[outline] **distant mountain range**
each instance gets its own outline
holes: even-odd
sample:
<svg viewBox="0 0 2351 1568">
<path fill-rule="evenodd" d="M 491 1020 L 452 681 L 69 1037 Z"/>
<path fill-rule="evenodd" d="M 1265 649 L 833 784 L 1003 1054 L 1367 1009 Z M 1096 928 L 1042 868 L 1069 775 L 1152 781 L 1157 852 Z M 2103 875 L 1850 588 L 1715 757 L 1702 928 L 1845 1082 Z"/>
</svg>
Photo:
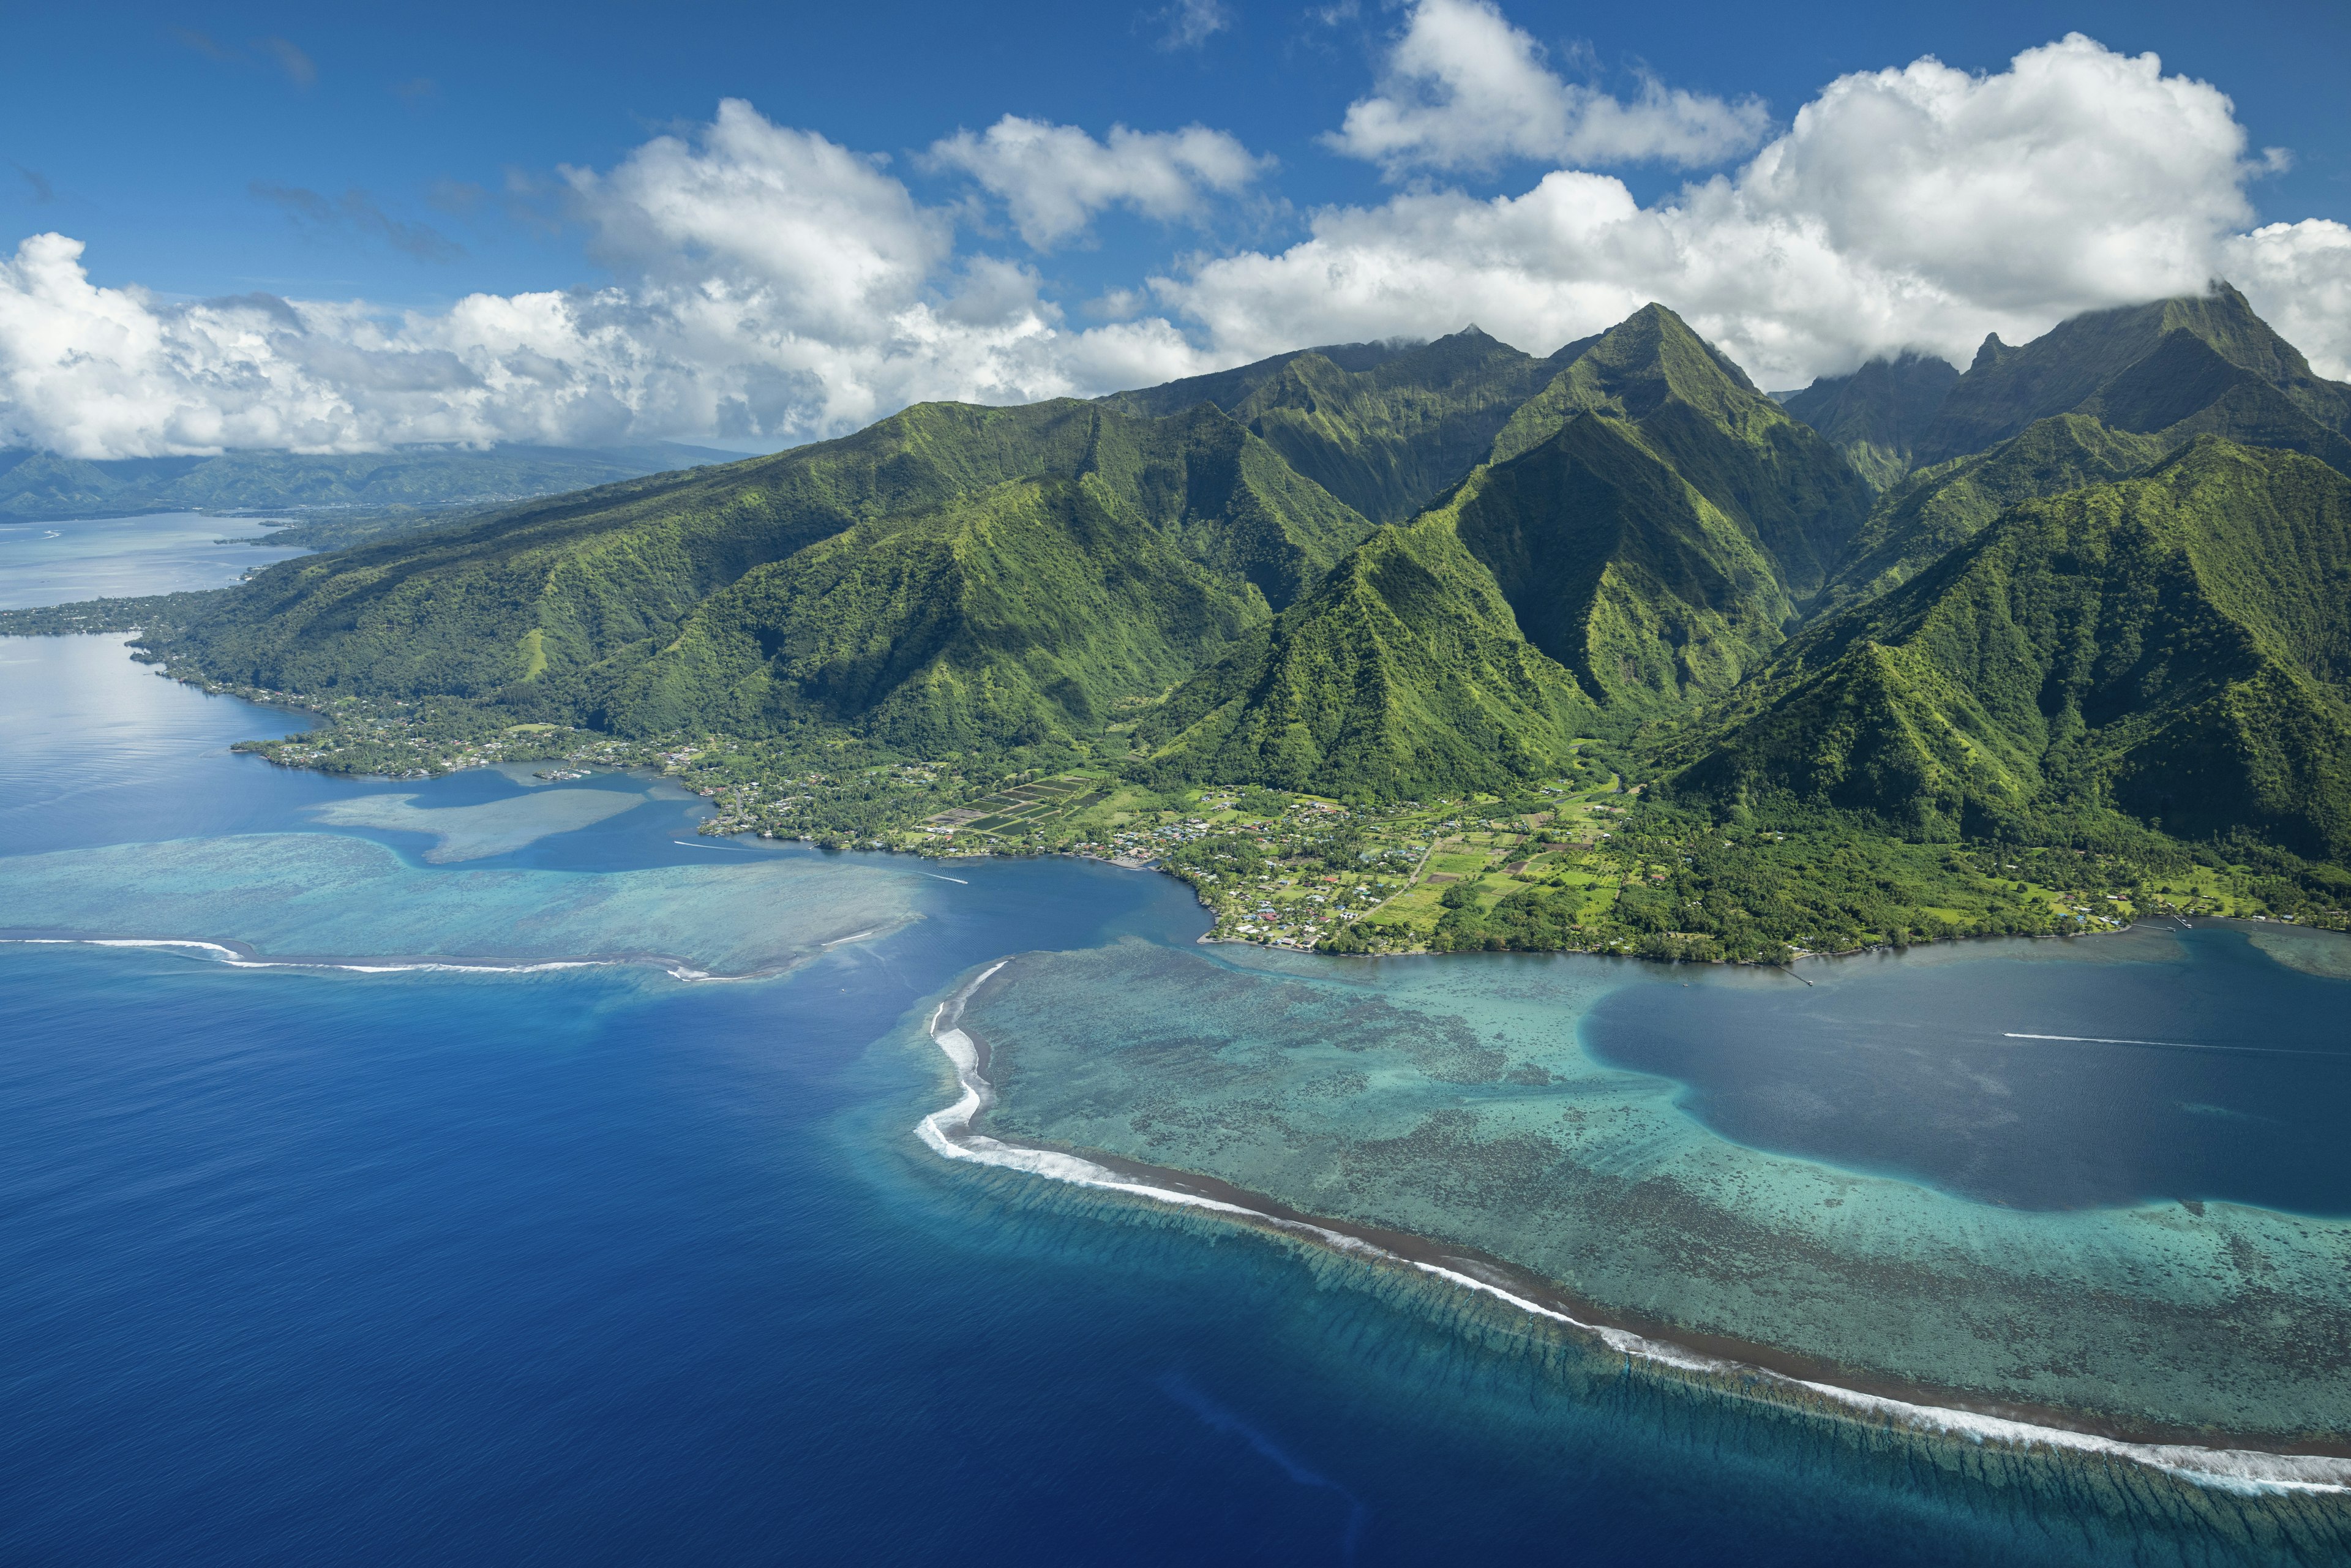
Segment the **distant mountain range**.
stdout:
<svg viewBox="0 0 2351 1568">
<path fill-rule="evenodd" d="M 0 451 L 0 518 L 53 520 L 166 511 L 247 511 L 299 514 L 353 510 L 422 511 L 494 506 L 706 463 L 735 461 L 737 455 L 669 442 L 590 450 L 510 444 L 478 450 L 455 447 L 408 447 L 378 454 L 340 455 L 237 452 L 208 456 L 94 460 L 67 458 L 19 449 Z"/>
<path fill-rule="evenodd" d="M 1765 799 L 1815 804 L 1927 836 L 2107 815 L 2188 835 L 2244 828 L 2320 859 L 2351 855 L 2351 387 L 2323 380 L 2225 284 L 2206 294 L 2081 316 L 2020 348 L 1989 339 L 1966 372 L 1917 355 L 1878 361 L 1776 401 L 1661 305 L 1540 360 L 1471 329 L 1428 344 L 1329 346 L 1149 390 L 1007 409 L 922 404 L 840 441 L 514 506 L 488 517 L 277 565 L 169 631 L 169 655 L 224 678 L 307 693 L 466 696 L 514 713 L 641 734 L 854 735 L 914 755 L 1090 754 L 1160 780 L 1253 782 L 1375 798 L 1508 788 L 1559 771 L 1579 740 L 1604 738 L 1667 794 L 1734 810 Z"/>
</svg>

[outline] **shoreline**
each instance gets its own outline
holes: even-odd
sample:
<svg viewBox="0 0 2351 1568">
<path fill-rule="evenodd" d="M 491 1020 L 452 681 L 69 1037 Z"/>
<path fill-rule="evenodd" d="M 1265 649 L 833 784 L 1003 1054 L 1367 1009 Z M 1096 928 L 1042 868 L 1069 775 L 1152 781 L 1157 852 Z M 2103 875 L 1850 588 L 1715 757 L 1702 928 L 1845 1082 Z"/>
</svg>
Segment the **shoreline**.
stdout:
<svg viewBox="0 0 2351 1568">
<path fill-rule="evenodd" d="M 2071 1410 L 1969 1398 L 1956 1391 L 1888 1378 L 1855 1378 L 1835 1366 L 1765 1344 L 1684 1330 L 1587 1303 L 1529 1270 L 1478 1251 L 1415 1235 L 1307 1213 L 1215 1178 L 1156 1167 L 1122 1157 L 1006 1142 L 972 1130 L 972 1124 L 995 1101 L 987 1044 L 960 1025 L 965 1003 L 1012 961 L 1006 957 L 987 967 L 935 1008 L 925 1032 L 954 1068 L 961 1097 L 916 1124 L 917 1138 L 945 1159 L 969 1162 L 1220 1217 L 1307 1241 L 1368 1262 L 1399 1264 L 1569 1330 L 1610 1350 L 1685 1375 L 1740 1381 L 1747 1387 L 1723 1391 L 1859 1421 L 1873 1416 L 1927 1433 L 2028 1451 L 2038 1448 L 2115 1457 L 2201 1485 L 2242 1491 L 2351 1496 L 2351 1440 L 2288 1449 L 2234 1443 L 2231 1434 L 2147 1425 L 2086 1422 Z"/>
<path fill-rule="evenodd" d="M 1811 985 L 1795 967 L 1803 960 L 1848 957 L 1979 940 L 2066 938 L 2127 932 L 2144 922 L 2187 921 L 2168 906 L 2137 912 L 2130 919 L 2113 924 L 2083 923 L 2074 930 L 1983 932 L 1925 937 L 1903 944 L 1868 943 L 1844 948 L 1795 948 L 1787 962 L 1722 956 L 1657 956 L 1643 955 L 1628 944 L 1482 949 L 1523 955 L 1579 954 L 1597 957 L 1620 957 L 1670 967 L 1687 963 L 1778 970 Z M 748 829 L 709 832 L 715 816 L 698 826 L 696 836 L 724 841 L 740 838 L 781 845 L 798 843 L 829 853 L 872 852 L 911 855 L 926 863 L 992 859 L 1071 858 L 1128 870 L 1150 871 L 1186 884 L 1204 909 L 1215 910 L 1196 884 L 1157 858 L 1139 859 L 1122 854 L 1102 855 L 1073 849 L 998 846 L 967 853 L 941 852 L 946 846 L 928 844 L 913 847 L 829 843 L 813 833 L 784 834 Z M 641 757 L 627 758 L 565 757 L 468 758 L 415 773 L 335 773 L 312 758 L 288 758 L 256 749 L 254 753 L 273 767 L 356 779 L 381 779 L 391 784 L 406 784 L 474 769 L 549 760 L 572 763 L 590 772 L 606 771 L 671 784 L 695 793 L 675 772 Z M 164 659 L 158 673 L 210 695 L 224 695 L 266 708 L 334 724 L 333 711 L 314 695 L 239 685 L 194 673 L 176 673 Z M 1216 936 L 1212 928 L 1196 939 L 1200 945 L 1232 945 L 1335 956 L 1372 957 L 1453 956 L 1480 950 L 1405 946 L 1347 954 L 1323 954 L 1321 943 L 1277 942 L 1239 936 Z M 2350 936 L 2351 930 L 2285 916 L 2199 914 L 2193 919 L 2273 925 L 2303 930 L 2335 930 Z M 1357 916 L 1356 925 L 1413 890 L 1437 849 L 1434 841 L 1424 851 L 1405 885 Z M 72 632 L 16 633 L 22 635 L 120 635 L 124 628 Z"/>
<path fill-rule="evenodd" d="M 1604 946 L 1450 950 L 1416 947 L 1350 954 L 1324 954 L 1317 945 L 1283 944 L 1238 936 L 1217 936 L 1212 929 L 1194 940 L 1197 946 L 1235 946 L 1328 957 L 1380 958 L 1578 956 L 1677 967 L 1684 964 L 1776 970 L 1810 986 L 1813 983 L 1797 971 L 1797 965 L 1976 942 L 2022 941 L 2065 941 L 2126 933 L 2168 924 L 2189 929 L 2209 922 L 2233 927 L 2266 925 L 2293 930 L 2327 932 L 2351 939 L 2351 932 L 2279 916 L 2201 914 L 2189 919 L 2168 910 L 2157 910 L 2119 923 L 2064 931 L 1964 934 L 1924 938 L 1899 946 L 1880 943 L 1839 949 L 1808 949 L 1782 964 L 1735 958 L 1656 958 L 1630 950 Z M 964 856 L 924 855 L 925 860 L 1073 858 L 1125 870 L 1148 872 L 1192 886 L 1159 862 L 1139 862 L 1061 850 L 1037 850 L 1016 854 L 998 851 Z M 841 852 L 903 852 L 893 850 Z"/>
<path fill-rule="evenodd" d="M 2137 928 L 2142 920 L 2137 916 L 2126 923 L 2078 930 L 2028 933 L 1985 933 L 1926 938 L 1898 946 L 1881 943 L 1840 949 L 1802 951 L 1783 965 L 1729 958 L 1655 958 L 1625 948 L 1578 947 L 1439 950 L 1423 946 L 1345 954 L 1323 953 L 1319 946 L 1263 941 L 1249 937 L 1215 936 L 1213 927 L 1195 939 L 1196 946 L 1235 946 L 1328 957 L 1380 958 L 1576 956 L 1656 964 L 1669 967 L 1686 964 L 1777 970 L 1809 985 L 1813 983 L 1796 972 L 1795 964 L 1977 941 L 2058 940 L 2124 933 Z M 957 860 L 1066 858 L 1164 876 L 1192 889 L 1202 908 L 1212 908 L 1192 884 L 1157 861 L 1144 862 L 1051 849 L 1015 852 L 998 851 L 965 855 L 919 855 L 921 859 L 943 862 Z M 2274 924 L 2298 929 L 2332 929 L 2265 917 L 2204 915 L 2199 919 Z M 904 852 L 894 850 L 838 852 Z"/>
</svg>

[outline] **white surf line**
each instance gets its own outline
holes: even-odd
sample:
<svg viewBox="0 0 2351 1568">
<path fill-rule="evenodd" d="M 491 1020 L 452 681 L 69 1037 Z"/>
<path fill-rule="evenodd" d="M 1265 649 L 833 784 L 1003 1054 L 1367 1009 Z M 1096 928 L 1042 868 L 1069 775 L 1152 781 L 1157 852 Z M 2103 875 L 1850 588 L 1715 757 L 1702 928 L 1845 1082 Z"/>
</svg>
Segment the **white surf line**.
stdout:
<svg viewBox="0 0 2351 1568">
<path fill-rule="evenodd" d="M 0 945 L 43 946 L 78 946 L 117 948 L 199 949 L 225 967 L 244 969 L 309 969 L 365 974 L 446 973 L 509 975 L 542 973 L 577 968 L 651 965 L 682 982 L 733 979 L 679 964 L 650 959 L 552 959 L 505 965 L 482 962 L 425 960 L 371 963 L 357 960 L 253 958 L 215 942 L 183 939 L 94 938 L 0 938 Z"/>
<path fill-rule="evenodd" d="M 2003 1031 L 2003 1038 L 2022 1040 L 2084 1043 L 2105 1043 L 2152 1048 L 2230 1053 L 2284 1054 L 2312 1056 L 2330 1056 L 2334 1053 L 2289 1048 L 2162 1041 L 2109 1037 L 2078 1037 L 2063 1035 Z"/>
<path fill-rule="evenodd" d="M 183 939 L 78 938 L 0 938 L 0 944 L 82 946 L 115 948 L 182 948 L 202 950 L 225 967 L 253 969 L 277 968 L 327 969 L 370 974 L 426 972 L 514 974 L 617 965 L 630 960 L 610 959 L 547 960 L 511 965 L 467 962 L 462 960 L 368 963 L 359 960 L 251 958 L 218 943 Z"/>
<path fill-rule="evenodd" d="M 852 942 L 875 935 L 879 928 L 872 928 L 819 944 L 821 950 Z"/>
<path fill-rule="evenodd" d="M 181 939 L 78 938 L 0 938 L 8 945 L 51 945 L 170 948 L 174 947 L 200 949 L 220 955 L 224 961 L 247 963 L 233 949 L 213 942 Z"/>
<path fill-rule="evenodd" d="M 721 844 L 709 844 L 683 841 L 673 840 L 672 842 L 681 847 L 684 847 L 729 852 L 752 852 L 738 846 Z"/>
<path fill-rule="evenodd" d="M 962 885 L 970 885 L 967 880 L 944 875 L 940 873 L 925 873 L 921 874 L 937 879 L 947 881 Z"/>
<path fill-rule="evenodd" d="M 2351 1493 L 2351 1458 L 2140 1443 L 1876 1396 L 1706 1355 L 1625 1330 L 1588 1323 L 1464 1271 L 1400 1256 L 1352 1235 L 1216 1199 L 1134 1181 L 1077 1155 L 1025 1148 L 969 1132 L 970 1122 L 996 1098 L 977 1071 L 977 1046 L 960 1028 L 937 1028 L 950 1006 L 957 1008 L 1007 961 L 991 966 L 935 1011 L 927 1031 L 954 1066 L 962 1095 L 954 1104 L 924 1118 L 914 1129 L 924 1143 L 945 1158 L 1022 1172 L 1074 1186 L 1239 1218 L 1312 1239 L 1344 1254 L 1401 1264 L 1597 1338 L 1614 1351 L 1681 1370 L 1755 1377 L 1863 1412 L 1889 1417 L 1921 1430 L 2028 1449 L 2039 1448 L 2110 1456 L 2160 1470 L 2196 1484 L 2241 1492 Z"/>
</svg>

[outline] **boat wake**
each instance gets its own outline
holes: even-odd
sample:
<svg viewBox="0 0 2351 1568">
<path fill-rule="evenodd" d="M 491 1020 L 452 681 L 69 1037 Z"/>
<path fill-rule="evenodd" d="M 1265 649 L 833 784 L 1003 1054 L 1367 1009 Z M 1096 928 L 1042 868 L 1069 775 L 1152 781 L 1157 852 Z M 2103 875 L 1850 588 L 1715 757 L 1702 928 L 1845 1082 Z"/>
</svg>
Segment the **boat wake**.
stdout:
<svg viewBox="0 0 2351 1568">
<path fill-rule="evenodd" d="M 2112 1037 L 2079 1037 L 2067 1035 L 2003 1031 L 2003 1039 L 2058 1042 L 2106 1044 L 2165 1050 L 2272 1055 L 2325 1056 L 2337 1053 L 2288 1048 L 2168 1041 Z"/>
<path fill-rule="evenodd" d="M 2351 1458 L 2127 1441 L 2074 1430 L 1875 1395 L 1713 1356 L 1625 1329 L 1588 1322 L 1505 1286 L 1440 1263 L 1403 1256 L 1348 1232 L 1238 1203 L 1138 1180 L 1083 1157 L 1011 1144 L 970 1131 L 972 1123 L 996 1098 L 980 1068 L 977 1045 L 956 1023 L 967 999 L 1009 960 L 988 967 L 935 1009 L 927 1028 L 931 1038 L 954 1066 L 962 1095 L 954 1103 L 922 1119 L 914 1130 L 923 1142 L 942 1157 L 1008 1170 L 1264 1227 L 1369 1261 L 1406 1267 L 1595 1340 L 1619 1354 L 1686 1373 L 1729 1376 L 1928 1433 L 2024 1450 L 2055 1450 L 2116 1458 L 2164 1472 L 2196 1484 L 2250 1493 L 2351 1494 Z"/>
</svg>

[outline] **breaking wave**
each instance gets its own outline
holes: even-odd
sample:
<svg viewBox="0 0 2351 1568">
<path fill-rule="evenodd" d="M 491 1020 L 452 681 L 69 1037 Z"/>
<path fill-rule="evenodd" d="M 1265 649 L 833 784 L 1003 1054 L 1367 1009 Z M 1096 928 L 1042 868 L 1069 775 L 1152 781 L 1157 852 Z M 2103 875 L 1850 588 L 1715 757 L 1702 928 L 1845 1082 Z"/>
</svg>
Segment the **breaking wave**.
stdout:
<svg viewBox="0 0 2351 1568">
<path fill-rule="evenodd" d="M 672 977 L 684 982 L 723 981 L 762 978 L 779 970 L 737 976 L 715 974 L 676 959 L 651 956 L 563 958 L 511 962 L 455 958 L 389 958 L 268 957 L 239 946 L 203 940 L 162 938 L 0 936 L 0 945 L 82 946 L 188 950 L 232 968 L 327 970 L 363 974 L 446 973 L 494 975 L 533 974 L 581 968 L 632 967 L 658 967 Z"/>
</svg>

